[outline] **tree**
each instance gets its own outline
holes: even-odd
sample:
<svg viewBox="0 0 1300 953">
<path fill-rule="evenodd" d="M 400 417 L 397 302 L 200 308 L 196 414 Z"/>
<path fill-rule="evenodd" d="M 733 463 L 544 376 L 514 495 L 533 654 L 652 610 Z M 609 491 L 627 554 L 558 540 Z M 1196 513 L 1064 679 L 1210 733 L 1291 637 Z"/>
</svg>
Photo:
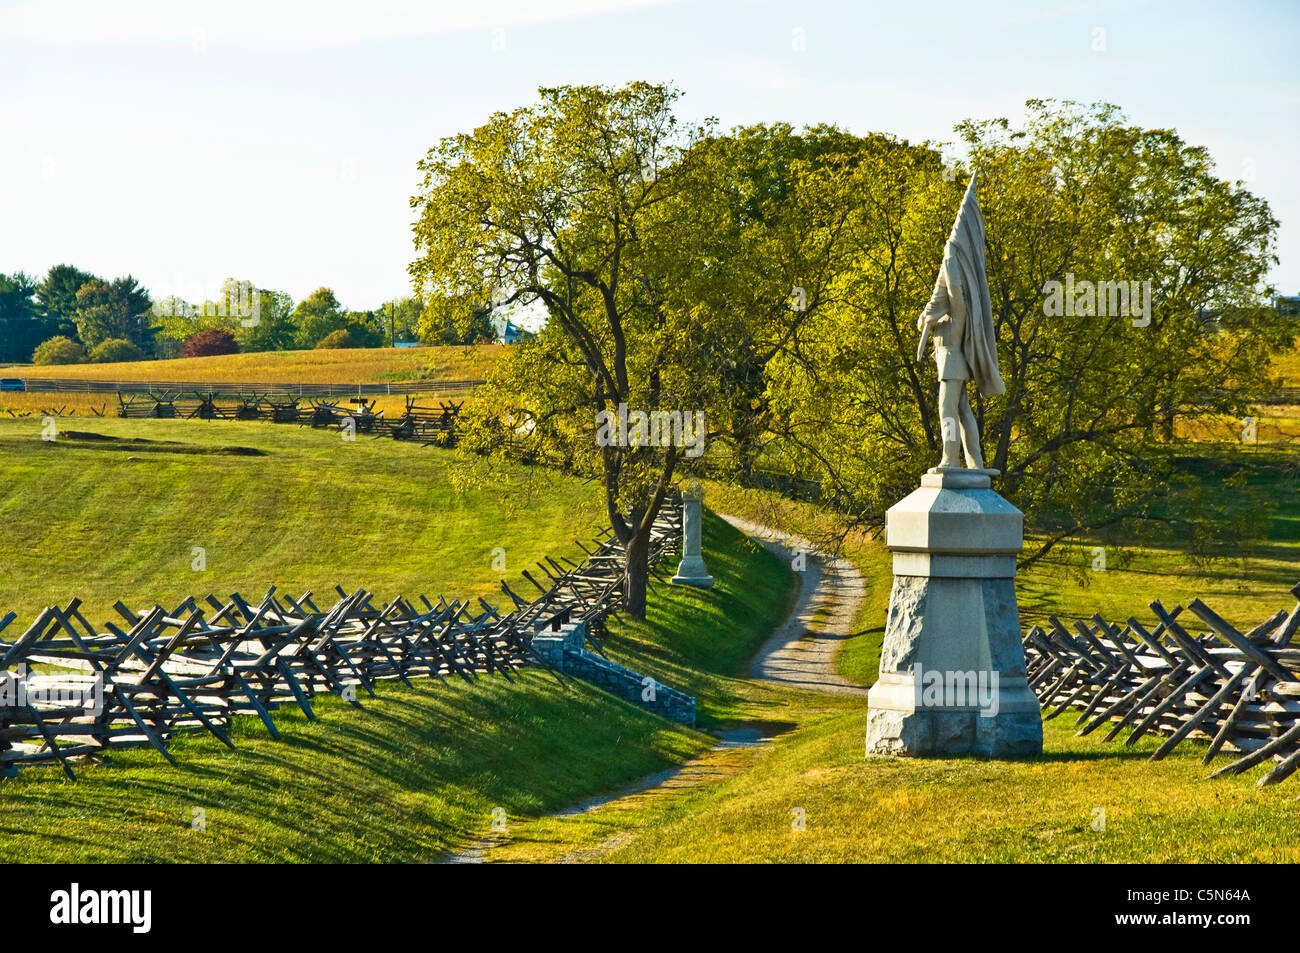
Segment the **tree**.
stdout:
<svg viewBox="0 0 1300 953">
<path fill-rule="evenodd" d="M 84 348 L 78 343 L 65 336 L 56 336 L 45 341 L 36 348 L 33 357 L 33 362 L 38 365 L 77 364 L 86 363 L 86 354 Z"/>
<path fill-rule="evenodd" d="M 298 328 L 293 318 L 294 302 L 287 293 L 268 289 L 259 289 L 259 312 L 256 323 L 250 326 L 241 325 L 236 334 L 242 350 L 247 352 L 256 351 L 287 350 L 293 348 Z"/>
<path fill-rule="evenodd" d="M 37 285 L 33 280 L 20 271 L 11 275 L 0 275 L 0 362 L 25 362 L 30 360 L 35 346 L 47 336 L 35 296 Z"/>
<path fill-rule="evenodd" d="M 431 345 L 466 345 L 496 340 L 496 332 L 493 322 L 493 308 L 488 304 L 471 312 L 468 323 L 461 322 L 462 326 L 458 326 L 458 309 L 445 307 L 445 302 L 432 302 L 417 313 L 418 336 L 423 343 Z"/>
<path fill-rule="evenodd" d="M 347 324 L 343 310 L 331 289 L 323 287 L 314 291 L 296 307 L 293 313 L 293 321 L 297 328 L 294 346 L 304 349 L 311 349 L 324 337 L 334 331 L 343 329 Z"/>
<path fill-rule="evenodd" d="M 376 313 L 376 317 L 384 329 L 384 346 L 394 346 L 399 343 L 412 343 L 420 340 L 420 319 L 423 308 L 423 302 L 419 297 L 405 296 L 386 301 Z"/>
<path fill-rule="evenodd" d="M 37 295 L 47 336 L 61 335 L 75 338 L 77 334 L 77 308 L 76 295 L 83 285 L 93 280 L 98 280 L 96 276 L 66 263 L 50 267 L 45 279 L 37 287 Z"/>
<path fill-rule="evenodd" d="M 315 345 L 316 349 L 337 349 L 354 348 L 358 346 L 347 329 L 339 329 L 328 334 Z"/>
<path fill-rule="evenodd" d="M 1209 500 L 1181 485 L 1174 420 L 1244 415 L 1267 384 L 1269 358 L 1297 329 L 1259 307 L 1278 228 L 1263 200 L 1215 176 L 1211 156 L 1171 132 L 1128 125 L 1114 106 L 1030 101 L 1027 127 L 1014 130 L 1006 120 L 963 123 L 959 128 L 979 176 L 978 195 L 986 222 L 988 275 L 1006 395 L 975 405 L 989 466 L 1002 472 L 1001 490 L 1025 513 L 1038 539 L 1025 561 L 1037 560 L 1064 541 L 1124 524 L 1134 529 L 1193 524 L 1198 533 L 1222 525 Z M 774 365 L 771 383 L 782 449 L 793 469 L 822 480 L 827 495 L 869 525 L 881 526 L 884 509 L 915 485 L 920 472 L 937 461 L 940 436 L 932 359 L 917 363 L 915 318 L 928 297 L 967 176 L 945 174 L 937 154 L 900 148 L 895 155 L 861 163 L 851 172 L 859 198 L 849 226 L 855 264 L 839 277 L 835 306 L 822 312 L 791 351 Z"/>
<path fill-rule="evenodd" d="M 210 328 L 219 328 L 231 331 L 243 351 L 285 350 L 292 347 L 296 328 L 291 319 L 293 304 L 291 297 L 284 292 L 257 288 L 252 281 L 227 278 L 215 300 L 206 300 L 200 304 L 191 304 L 176 296 L 169 296 L 154 303 L 154 316 L 158 324 L 159 353 L 174 357 L 185 338 Z"/>
<path fill-rule="evenodd" d="M 344 317 L 344 327 L 354 342 L 353 346 L 363 348 L 376 348 L 384 346 L 384 329 L 374 313 L 368 312 L 348 312 Z"/>
<path fill-rule="evenodd" d="M 141 349 L 129 341 L 121 339 L 111 338 L 102 342 L 91 351 L 88 359 L 94 363 L 114 363 L 143 360 L 146 356 Z"/>
<path fill-rule="evenodd" d="M 468 442 L 484 450 L 523 445 L 523 452 L 600 473 L 609 520 L 625 551 L 627 611 L 644 617 L 651 527 L 679 468 L 692 472 L 703 444 L 680 439 L 653 443 L 634 430 L 627 441 L 599 423 L 631 411 L 694 423 L 703 419 L 709 438 L 723 434 L 736 409 L 719 368 L 735 352 L 778 348 L 819 307 L 843 212 L 834 179 L 802 166 L 792 177 L 797 196 L 769 221 L 741 221 L 726 170 L 730 147 L 712 137 L 712 123 L 683 127 L 671 113 L 678 93 L 667 87 L 636 82 L 620 89 L 573 87 L 540 90 L 540 105 L 494 116 L 476 132 L 446 139 L 423 160 L 424 186 L 415 199 L 417 260 L 409 267 L 429 314 L 445 314 L 458 331 L 468 332 L 488 301 L 498 308 L 542 304 L 550 320 L 537 336 L 514 351 L 476 413 Z M 811 311 L 791 309 L 791 289 L 798 284 Z"/>
<path fill-rule="evenodd" d="M 224 328 L 209 328 L 185 338 L 180 351 L 180 357 L 184 358 L 222 355 L 239 353 L 240 349 L 233 332 Z"/>
<path fill-rule="evenodd" d="M 76 320 L 78 337 L 85 346 L 92 348 L 107 338 L 119 338 L 127 340 L 143 348 L 149 348 L 153 342 L 152 304 L 147 291 L 138 285 L 135 279 L 129 275 L 110 282 L 92 278 L 76 292 Z"/>
</svg>

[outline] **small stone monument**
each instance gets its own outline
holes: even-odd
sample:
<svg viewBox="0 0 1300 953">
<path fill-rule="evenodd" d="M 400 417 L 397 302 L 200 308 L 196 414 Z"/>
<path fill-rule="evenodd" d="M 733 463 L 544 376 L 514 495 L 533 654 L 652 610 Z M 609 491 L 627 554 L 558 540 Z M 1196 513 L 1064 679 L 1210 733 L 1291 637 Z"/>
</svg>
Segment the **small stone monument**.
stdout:
<svg viewBox="0 0 1300 953">
<path fill-rule="evenodd" d="M 866 755 L 940 756 L 962 754 L 1011 757 L 1042 753 L 1042 724 L 1038 699 L 1027 683 L 1014 583 L 1017 556 L 1023 545 L 1023 514 L 990 487 L 997 471 L 984 468 L 977 423 L 965 391 L 966 380 L 974 379 L 983 397 L 995 397 L 1005 390 L 999 373 L 984 259 L 984 228 L 972 178 L 948 242 L 933 296 L 918 320 L 920 361 L 928 338 L 933 334 L 938 371 L 943 455 L 940 465 L 923 474 L 920 487 L 886 512 L 886 542 L 893 555 L 893 583 L 878 680 L 868 695 Z"/>
<path fill-rule="evenodd" d="M 712 588 L 714 581 L 709 573 L 702 557 L 702 510 L 703 490 L 698 481 L 692 481 L 682 490 L 683 510 L 682 559 L 671 582 L 680 585 L 687 585 L 703 588 Z"/>
</svg>

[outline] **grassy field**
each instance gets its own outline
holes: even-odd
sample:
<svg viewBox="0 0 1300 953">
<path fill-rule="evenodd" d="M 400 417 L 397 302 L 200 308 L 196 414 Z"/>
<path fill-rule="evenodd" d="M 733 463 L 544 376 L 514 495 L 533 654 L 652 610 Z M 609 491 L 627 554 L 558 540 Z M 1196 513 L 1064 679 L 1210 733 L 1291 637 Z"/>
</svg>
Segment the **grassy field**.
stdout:
<svg viewBox="0 0 1300 953">
<path fill-rule="evenodd" d="M 362 436 L 350 443 L 336 433 L 261 423 L 105 419 L 59 422 L 59 439 L 44 442 L 40 420 L 0 420 L 0 522 L 7 538 L 0 552 L 0 606 L 27 617 L 49 602 L 80 596 L 94 614 L 107 613 L 114 600 L 173 603 L 198 590 L 261 595 L 271 583 L 292 591 L 332 592 L 334 585 L 363 586 L 378 594 L 485 595 L 500 593 L 491 550 L 504 546 L 510 581 L 547 552 L 577 552 L 572 540 L 591 536 L 601 525 L 595 495 L 578 481 L 524 467 L 498 466 L 411 444 Z M 204 550 L 205 571 L 194 571 L 195 547 Z M 78 439 L 78 433 L 92 433 L 118 440 Z"/>
<path fill-rule="evenodd" d="M 257 592 L 273 581 L 293 591 L 362 585 L 384 596 L 401 591 L 496 596 L 491 548 L 505 546 L 508 575 L 596 529 L 591 488 L 554 474 L 461 461 L 451 454 L 383 441 L 344 446 L 337 436 L 246 423 L 218 430 L 200 423 L 111 420 L 95 429 L 124 441 L 42 440 L 34 422 L 0 422 L 0 475 L 8 489 L 0 516 L 12 538 L 0 567 L 0 605 L 18 607 L 25 618 L 47 602 L 81 595 L 96 622 L 119 595 L 129 604 L 176 601 L 191 591 Z M 77 784 L 53 770 L 33 769 L 0 787 L 0 861 L 349 861 L 428 861 L 487 832 L 498 807 L 515 823 L 620 786 L 706 749 L 711 741 L 577 682 L 562 690 L 550 677 L 528 672 L 517 686 L 485 676 L 476 688 L 455 684 L 384 685 L 362 712 L 334 699 L 321 699 L 316 723 L 284 709 L 275 716 L 284 740 L 270 741 L 255 719 L 237 719 L 235 753 L 196 735 L 175 741 L 176 768 L 144 750 L 113 752 L 110 766 L 85 767 Z M 734 722 L 743 664 L 786 609 L 792 581 L 783 564 L 712 519 L 705 542 L 718 587 L 710 593 L 655 584 L 646 621 L 615 624 L 611 656 L 700 695 L 701 727 Z M 206 548 L 206 572 L 192 570 L 192 546 Z M 756 584 L 772 593 L 758 604 L 747 598 Z M 232 445 L 259 451 L 265 456 L 231 455 Z M 141 432 L 154 444 L 126 443 Z M 199 808 L 207 829 L 193 828 Z"/>
<path fill-rule="evenodd" d="M 774 688 L 746 677 L 748 661 L 793 599 L 791 570 L 712 516 L 705 525 L 705 557 L 719 584 L 710 592 L 655 584 L 646 622 L 621 621 L 607 647 L 612 658 L 698 696 L 700 729 L 752 728 L 775 738 L 769 746 L 715 750 L 709 737 L 670 725 L 580 684 L 565 692 L 535 673 L 516 688 L 488 678 L 479 686 L 385 686 L 364 713 L 326 700 L 322 720 L 311 724 L 284 710 L 285 740 L 277 744 L 244 722 L 233 754 L 198 735 L 177 742 L 178 769 L 143 751 L 120 754 L 73 786 L 55 771 L 32 772 L 0 789 L 0 859 L 426 861 L 488 835 L 494 809 L 504 810 L 509 830 L 492 860 L 729 861 L 1300 861 L 1300 811 L 1293 782 L 1261 790 L 1252 783 L 1265 769 L 1211 782 L 1194 744 L 1155 764 L 1144 760 L 1158 740 L 1132 746 L 1074 737 L 1069 714 L 1046 724 L 1044 756 L 1017 762 L 864 760 L 865 707 L 861 699 Z M 167 602 L 197 589 L 328 588 L 335 582 L 386 591 L 492 592 L 491 545 L 507 547 L 509 575 L 600 522 L 591 488 L 546 471 L 482 466 L 446 453 L 368 439 L 343 447 L 338 435 L 269 425 L 100 420 L 61 421 L 62 427 L 176 443 L 39 442 L 39 420 L 0 421 L 0 471 L 9 486 L 0 515 L 19 541 L 0 566 L 0 601 L 32 611 L 47 600 L 78 594 L 99 611 L 125 589 Z M 1300 501 L 1293 462 L 1280 438 L 1250 449 L 1206 433 L 1195 447 L 1205 484 L 1219 486 L 1225 457 L 1251 461 L 1248 484 L 1274 504 L 1265 539 L 1251 551 L 1195 562 L 1181 536 L 1129 551 L 1106 539 L 1108 571 L 1086 571 L 1092 545 L 1056 551 L 1017 579 L 1023 623 L 1056 614 L 1149 618 L 1152 597 L 1174 604 L 1197 594 L 1231 621 L 1247 626 L 1295 602 L 1286 590 L 1300 578 Z M 843 550 L 867 579 L 867 597 L 837 665 L 852 680 L 869 685 L 876 675 L 892 574 L 883 541 L 858 533 Z M 769 494 L 710 484 L 706 500 L 711 508 L 816 538 L 829 527 L 827 514 Z M 686 760 L 700 783 L 666 785 L 575 816 L 554 817 L 560 809 Z M 207 574 L 189 568 L 197 544 L 208 549 Z M 271 529 L 277 518 L 295 521 L 292 538 Z M 206 811 L 207 830 L 191 829 L 195 807 Z M 231 445 L 260 450 L 265 457 L 222 452 Z M 79 583 L 47 598 L 51 580 Z"/>
<path fill-rule="evenodd" d="M 705 756 L 718 762 L 717 782 L 623 799 L 592 813 L 525 824 L 493 858 L 502 861 L 548 861 L 586 851 L 585 860 L 615 862 L 892 862 L 1097 863 L 1126 862 L 1295 862 L 1300 859 L 1300 808 L 1287 784 L 1260 789 L 1253 784 L 1263 767 L 1240 778 L 1209 781 L 1195 749 L 1181 751 L 1156 764 L 1144 760 L 1160 741 L 1146 738 L 1131 748 L 1102 742 L 1096 735 L 1076 739 L 1066 715 L 1045 725 L 1045 753 L 1039 758 L 1000 762 L 969 759 L 864 759 L 864 718 L 861 711 L 811 713 L 798 730 L 778 737 L 770 747 Z"/>
<path fill-rule="evenodd" d="M 683 780 L 622 797 L 593 811 L 525 822 L 490 856 L 500 862 L 864 862 L 1206 862 L 1300 862 L 1300 811 L 1294 786 L 1256 787 L 1267 765 L 1235 778 L 1209 780 L 1200 745 L 1184 745 L 1159 763 L 1145 760 L 1163 739 L 1146 738 L 1132 746 L 1102 742 L 1102 732 L 1075 738 L 1074 713 L 1046 722 L 1043 756 L 1006 763 L 972 759 L 864 759 L 865 716 L 861 699 L 768 690 L 752 682 L 740 682 L 733 696 L 737 719 L 765 726 L 774 737 L 770 746 L 710 751 L 693 759 Z M 1283 471 L 1263 465 L 1253 479 L 1280 496 L 1267 543 L 1246 563 L 1227 559 L 1208 568 L 1192 565 L 1174 540 L 1167 549 L 1143 549 L 1124 569 L 1082 578 L 1068 557 L 1038 564 L 1018 581 L 1023 621 L 1053 611 L 1148 617 L 1147 602 L 1158 596 L 1170 604 L 1199 594 L 1230 618 L 1251 624 L 1295 601 L 1286 591 L 1300 576 L 1300 502 Z M 865 685 L 875 680 L 891 579 L 889 557 L 879 540 L 852 536 L 844 552 L 867 578 L 868 590 L 856 630 L 837 660 L 842 673 Z M 825 530 L 828 518 L 809 507 L 764 493 L 712 484 L 705 497 L 714 508 L 812 537 Z"/>
<path fill-rule="evenodd" d="M 498 806 L 514 817 L 551 810 L 658 769 L 705 746 L 702 738 L 576 682 L 567 692 L 547 677 L 527 672 L 515 686 L 498 677 L 480 679 L 479 686 L 419 682 L 412 688 L 384 683 L 360 711 L 336 699 L 320 699 L 315 723 L 283 708 L 275 717 L 283 738 L 275 742 L 247 718 L 237 718 L 233 752 L 196 735 L 174 741 L 175 767 L 144 750 L 114 752 L 111 765 L 84 769 L 78 782 L 63 780 L 60 772 L 34 769 L 0 786 L 0 862 L 336 862 L 426 862 L 488 830 Z M 194 829 L 199 816 L 207 829 Z"/>
<path fill-rule="evenodd" d="M 251 353 L 210 357 L 100 364 L 0 367 L 0 376 L 80 380 L 305 384 L 372 384 L 481 379 L 501 355 L 502 345 L 484 345 L 411 348 L 343 349 Z M 119 401 L 114 394 L 27 392 L 0 392 L 0 418 L 48 413 L 79 418 L 116 414 Z M 443 397 L 461 402 L 472 398 L 472 392 L 448 391 L 432 386 L 418 398 L 423 403 Z M 399 415 L 405 406 L 403 396 L 375 396 L 375 410 Z"/>
<path fill-rule="evenodd" d="M 1284 384 L 1291 386 L 1300 386 L 1300 341 L 1295 347 L 1277 356 L 1274 361 L 1274 370 L 1282 379 Z"/>
<path fill-rule="evenodd" d="M 480 379 L 499 356 L 503 346 L 495 344 L 406 348 L 339 349 L 257 352 L 218 356 L 104 364 L 0 366 L 0 376 L 68 379 L 304 383 L 378 383 L 432 379 L 451 380 Z"/>
</svg>

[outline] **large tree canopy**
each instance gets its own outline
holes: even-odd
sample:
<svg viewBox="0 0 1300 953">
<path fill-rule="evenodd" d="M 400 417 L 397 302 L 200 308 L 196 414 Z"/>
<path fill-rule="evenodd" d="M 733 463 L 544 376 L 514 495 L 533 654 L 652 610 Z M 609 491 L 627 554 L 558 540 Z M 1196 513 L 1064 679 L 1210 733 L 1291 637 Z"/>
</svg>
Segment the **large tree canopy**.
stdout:
<svg viewBox="0 0 1300 953">
<path fill-rule="evenodd" d="M 989 465 L 1004 472 L 1000 489 L 1028 514 L 1041 539 L 1028 558 L 1041 556 L 1062 540 L 1103 526 L 1191 516 L 1169 501 L 1176 479 L 1173 420 L 1244 414 L 1267 382 L 1270 358 L 1296 331 L 1260 307 L 1277 225 L 1263 200 L 1214 176 L 1212 158 L 1171 131 L 1128 126 L 1114 107 L 1033 101 L 1027 127 L 1016 131 L 1004 119 L 959 126 L 979 178 L 978 195 L 986 220 L 988 276 L 1006 395 L 976 404 Z M 920 471 L 938 460 L 934 362 L 916 363 L 915 316 L 927 299 L 965 182 L 928 157 L 874 156 L 851 170 L 860 202 L 850 224 L 855 260 L 839 279 L 840 294 L 774 368 L 770 380 L 789 466 L 823 480 L 827 493 L 878 526 L 885 508 L 914 485 Z M 1119 288 L 1138 281 L 1143 306 L 1149 281 L 1150 314 L 1119 308 Z"/>
<path fill-rule="evenodd" d="M 627 547 L 630 608 L 642 611 L 649 525 L 670 482 L 705 463 L 672 446 L 622 446 L 599 442 L 598 413 L 618 410 L 704 412 L 710 441 L 708 472 L 773 468 L 817 481 L 824 501 L 849 516 L 848 525 L 881 526 L 885 509 L 916 486 L 920 472 L 937 462 L 941 441 L 933 362 L 916 358 L 916 317 L 928 298 L 969 172 L 976 169 L 987 230 L 987 268 L 1005 395 L 975 404 L 989 465 L 1003 471 L 1001 490 L 1026 512 L 1036 536 L 1031 561 L 1068 539 L 1120 523 L 1146 527 L 1209 515 L 1214 501 L 1181 491 L 1176 421 L 1244 414 L 1268 382 L 1269 356 L 1297 331 L 1264 306 L 1277 226 L 1265 201 L 1215 176 L 1211 157 L 1170 131 L 1132 126 L 1113 106 L 1031 101 L 1023 130 L 1004 120 L 961 124 L 968 168 L 947 166 L 937 147 L 824 127 L 755 126 L 721 134 L 711 124 L 679 125 L 672 88 L 639 83 L 619 89 L 576 87 L 542 90 L 538 105 L 494 115 L 482 128 L 442 141 L 420 164 L 426 180 L 414 199 L 417 260 L 409 267 L 426 309 L 466 328 L 488 307 L 542 306 L 549 323 L 505 360 L 472 413 L 467 447 L 514 453 L 600 475 L 614 532 Z"/>
<path fill-rule="evenodd" d="M 44 321 L 46 337 L 65 336 L 75 337 L 77 333 L 77 306 L 76 295 L 83 285 L 93 280 L 98 280 L 97 276 L 68 264 L 60 264 L 50 268 L 45 278 L 37 287 L 37 295 Z"/>
<path fill-rule="evenodd" d="M 130 275 L 108 282 L 98 279 L 90 279 L 75 292 L 77 335 L 84 346 L 92 349 L 103 341 L 111 338 L 126 340 L 146 350 L 150 348 L 154 333 L 152 305 L 148 292 Z"/>
<path fill-rule="evenodd" d="M 676 472 L 696 466 L 703 446 L 687 428 L 702 422 L 710 438 L 734 436 L 735 422 L 752 416 L 753 389 L 737 386 L 821 305 L 844 204 L 833 177 L 803 168 L 781 177 L 792 193 L 779 203 L 762 194 L 739 194 L 726 166 L 734 159 L 733 144 L 714 135 L 712 124 L 682 126 L 671 113 L 678 93 L 667 87 L 637 82 L 618 90 L 583 86 L 541 90 L 539 105 L 494 115 L 482 128 L 443 141 L 423 160 L 424 186 L 415 198 L 417 258 L 410 270 L 430 309 L 451 315 L 466 330 L 487 302 L 502 306 L 541 304 L 550 320 L 542 332 L 515 351 L 482 404 L 469 444 L 498 451 L 520 432 L 527 454 L 546 456 L 600 474 L 612 527 L 627 549 L 628 611 L 644 614 L 650 528 Z M 686 424 L 652 445 L 632 428 L 624 441 L 619 409 Z M 736 213 L 746 203 L 755 211 L 751 222 Z M 604 413 L 621 423 L 601 429 Z"/>
</svg>

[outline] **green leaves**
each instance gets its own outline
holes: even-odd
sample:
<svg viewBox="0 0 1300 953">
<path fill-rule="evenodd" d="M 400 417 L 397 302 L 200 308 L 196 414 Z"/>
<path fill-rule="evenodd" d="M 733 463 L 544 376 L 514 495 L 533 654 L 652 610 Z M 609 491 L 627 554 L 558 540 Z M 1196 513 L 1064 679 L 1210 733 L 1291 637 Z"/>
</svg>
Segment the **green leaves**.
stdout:
<svg viewBox="0 0 1300 953">
<path fill-rule="evenodd" d="M 915 319 L 930 293 L 970 169 L 945 167 L 937 149 L 878 135 L 856 137 L 832 127 L 755 126 L 720 135 L 712 122 L 690 127 L 674 119 L 675 89 L 636 82 L 623 88 L 567 87 L 541 90 L 536 105 L 494 115 L 476 131 L 443 140 L 421 163 L 425 183 L 413 200 L 417 257 L 409 271 L 427 302 L 426 322 L 467 327 L 488 309 L 544 308 L 548 327 L 513 353 L 475 413 L 479 446 L 601 474 L 611 507 L 627 515 L 641 514 L 659 485 L 690 464 L 660 448 L 597 447 L 593 439 L 595 412 L 615 408 L 704 410 L 710 431 L 709 470 L 745 474 L 757 467 L 779 468 L 821 483 L 828 503 L 872 523 L 938 459 L 939 433 L 933 365 L 915 359 Z M 988 275 L 1005 396 L 975 405 L 990 465 L 1004 472 L 1002 488 L 1049 535 L 1045 547 L 1094 527 L 1151 519 L 1154 502 L 1175 497 L 1177 421 L 1241 412 L 1267 384 L 1269 357 L 1296 332 L 1269 308 L 1264 280 L 1274 255 L 1277 224 L 1263 200 L 1215 177 L 1212 156 L 1167 130 L 1131 126 L 1115 106 L 1033 100 L 1023 129 L 1003 119 L 960 124 L 986 223 Z M 1072 289 L 1068 308 L 1047 304 L 1053 282 Z M 1120 284 L 1140 306 L 1118 310 Z"/>
<path fill-rule="evenodd" d="M 77 291 L 75 297 L 75 319 L 78 337 L 84 346 L 91 348 L 110 338 L 123 339 L 142 347 L 150 346 L 154 333 L 152 322 L 152 303 L 146 290 L 139 286 L 135 279 L 129 275 L 108 282 L 95 278 L 86 281 Z"/>
<path fill-rule="evenodd" d="M 1237 185 L 1218 181 L 1206 150 L 1186 145 L 1174 132 L 1129 126 L 1115 107 L 1034 101 L 1024 130 L 1002 120 L 964 123 L 958 127 L 980 176 L 979 197 L 986 223 L 988 275 L 1006 396 L 976 405 L 990 466 L 1004 471 L 1002 488 L 1048 536 L 1045 545 L 1118 521 L 1135 525 L 1152 518 L 1154 507 L 1181 492 L 1170 481 L 1178 466 L 1168 449 L 1178 436 L 1175 422 L 1243 410 L 1250 396 L 1266 387 L 1270 355 L 1295 335 L 1267 306 L 1263 281 L 1272 257 L 1276 225 L 1265 203 Z M 818 478 L 871 523 L 936 459 L 934 366 L 915 362 L 912 322 L 928 295 L 966 176 L 944 176 L 929 149 L 898 147 L 857 163 L 851 173 L 860 208 L 848 225 L 855 251 L 852 266 L 837 276 L 836 299 L 774 366 L 770 380 L 792 466 Z M 1138 282 L 1150 313 L 1117 311 L 1104 289 L 1111 282 Z M 1079 290 L 1065 309 L 1049 306 L 1048 282 Z M 1209 509 L 1178 515 L 1221 527 Z"/>
</svg>

